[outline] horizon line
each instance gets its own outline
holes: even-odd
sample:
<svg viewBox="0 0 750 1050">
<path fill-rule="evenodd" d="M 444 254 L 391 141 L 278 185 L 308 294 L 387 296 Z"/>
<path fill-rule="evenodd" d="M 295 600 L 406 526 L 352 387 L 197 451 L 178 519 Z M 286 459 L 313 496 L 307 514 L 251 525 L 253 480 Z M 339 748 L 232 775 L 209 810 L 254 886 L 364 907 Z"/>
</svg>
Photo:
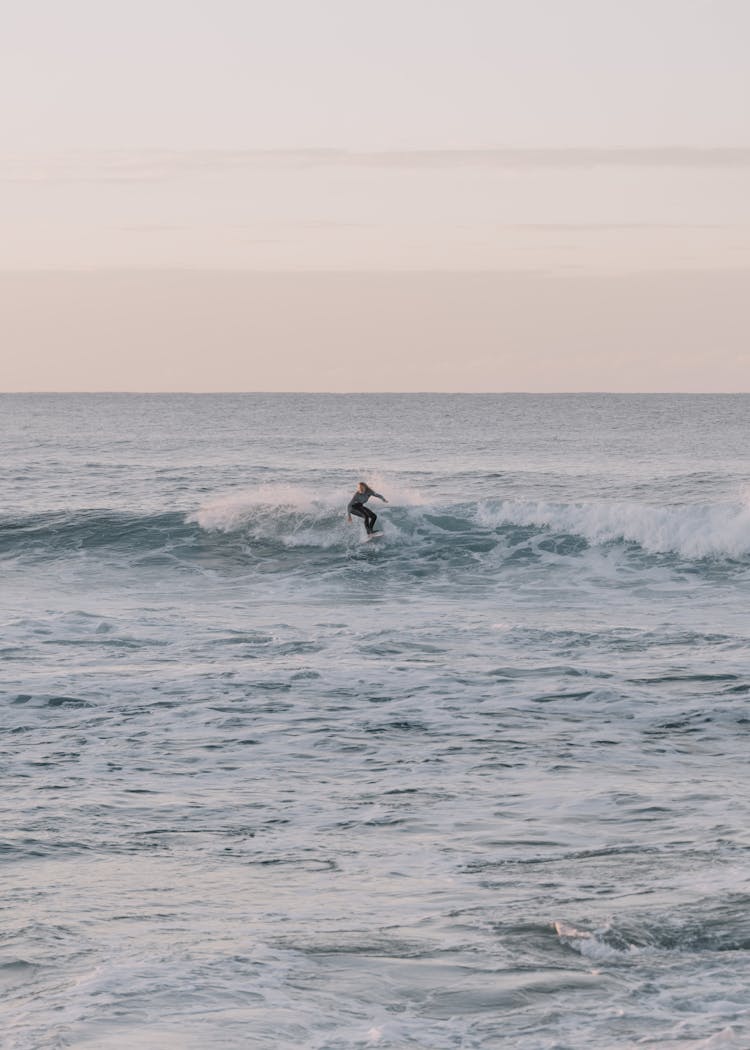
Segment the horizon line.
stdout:
<svg viewBox="0 0 750 1050">
<path fill-rule="evenodd" d="M 656 397 L 660 396 L 701 397 L 730 397 L 750 395 L 750 389 L 737 391 L 722 390 L 718 391 L 664 390 L 565 390 L 545 391 L 523 390 L 487 390 L 465 391 L 425 390 L 414 391 L 402 390 L 347 390 L 343 391 L 329 390 L 95 390 L 0 390 L 0 396 L 120 396 L 124 397 L 139 396 L 159 397 L 180 396 L 330 396 L 334 397 L 365 396 L 446 396 L 454 397 L 499 396 L 561 397 L 570 396 L 623 396 Z"/>
</svg>

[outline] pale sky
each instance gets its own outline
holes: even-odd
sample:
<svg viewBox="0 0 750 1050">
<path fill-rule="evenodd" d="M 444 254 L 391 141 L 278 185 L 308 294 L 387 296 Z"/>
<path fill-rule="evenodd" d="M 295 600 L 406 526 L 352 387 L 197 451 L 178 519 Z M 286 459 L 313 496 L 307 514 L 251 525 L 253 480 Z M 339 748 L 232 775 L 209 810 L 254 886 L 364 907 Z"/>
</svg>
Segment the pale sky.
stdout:
<svg viewBox="0 0 750 1050">
<path fill-rule="evenodd" d="M 0 390 L 164 389 L 522 389 L 749 390 L 750 268 L 750 4 L 745 0 L 318 0 L 4 0 L 0 41 Z M 383 356 L 383 368 L 363 361 L 362 345 Z M 470 276 L 489 282 L 477 298 Z M 679 289 L 692 301 L 681 311 Z"/>
</svg>

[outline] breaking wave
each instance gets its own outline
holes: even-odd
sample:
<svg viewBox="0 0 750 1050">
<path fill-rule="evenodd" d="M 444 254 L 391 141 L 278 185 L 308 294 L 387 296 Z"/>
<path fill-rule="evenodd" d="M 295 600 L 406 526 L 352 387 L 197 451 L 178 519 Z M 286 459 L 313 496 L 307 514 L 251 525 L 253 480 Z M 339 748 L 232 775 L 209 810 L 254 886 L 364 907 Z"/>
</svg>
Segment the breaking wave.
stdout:
<svg viewBox="0 0 750 1050">
<path fill-rule="evenodd" d="M 477 521 L 490 528 L 510 524 L 538 527 L 555 533 L 580 536 L 593 546 L 621 542 L 634 544 L 651 553 L 675 553 L 690 560 L 711 557 L 745 558 L 750 552 L 750 500 L 746 497 L 735 502 L 666 506 L 662 507 L 631 502 L 573 503 L 515 502 L 486 503 L 478 508 Z"/>
<path fill-rule="evenodd" d="M 750 501 L 743 499 L 725 503 L 659 506 L 630 502 L 575 503 L 489 500 L 441 505 L 428 503 L 412 493 L 395 493 L 389 506 L 374 505 L 385 540 L 378 548 L 430 555 L 470 554 L 475 559 L 494 551 L 501 559 L 553 555 L 573 557 L 590 548 L 620 546 L 633 555 L 671 555 L 687 561 L 746 561 L 750 555 Z M 348 525 L 339 492 L 323 493 L 298 487 L 269 486 L 248 492 L 228 494 L 208 501 L 188 515 L 174 510 L 149 514 L 83 511 L 0 518 L 0 556 L 52 557 L 72 553 L 105 553 L 108 549 L 142 555 L 168 552 L 177 556 L 210 549 L 213 544 L 251 556 L 302 548 L 330 555 L 359 549 L 364 536 L 359 520 Z"/>
</svg>

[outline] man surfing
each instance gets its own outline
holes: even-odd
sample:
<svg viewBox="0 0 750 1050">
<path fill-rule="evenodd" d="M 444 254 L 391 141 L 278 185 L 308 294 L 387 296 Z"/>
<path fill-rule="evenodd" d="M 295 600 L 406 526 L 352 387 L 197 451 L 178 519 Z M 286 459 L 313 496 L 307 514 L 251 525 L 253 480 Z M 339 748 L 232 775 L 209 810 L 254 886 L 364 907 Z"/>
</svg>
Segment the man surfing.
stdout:
<svg viewBox="0 0 750 1050">
<path fill-rule="evenodd" d="M 355 492 L 350 501 L 347 508 L 347 519 L 350 524 L 353 515 L 363 518 L 368 536 L 374 533 L 374 526 L 378 516 L 365 505 L 371 497 L 375 497 L 387 504 L 387 499 L 373 490 L 366 482 L 360 481 Z"/>
</svg>

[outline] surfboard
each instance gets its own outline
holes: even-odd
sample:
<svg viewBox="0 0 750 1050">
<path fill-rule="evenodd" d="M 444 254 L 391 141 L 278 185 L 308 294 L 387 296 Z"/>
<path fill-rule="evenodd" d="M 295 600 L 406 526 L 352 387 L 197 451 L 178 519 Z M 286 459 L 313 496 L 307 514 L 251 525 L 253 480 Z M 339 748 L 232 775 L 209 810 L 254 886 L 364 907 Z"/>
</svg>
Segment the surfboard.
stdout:
<svg viewBox="0 0 750 1050">
<path fill-rule="evenodd" d="M 385 533 L 377 531 L 366 536 L 366 541 L 370 541 L 382 537 Z"/>
</svg>

